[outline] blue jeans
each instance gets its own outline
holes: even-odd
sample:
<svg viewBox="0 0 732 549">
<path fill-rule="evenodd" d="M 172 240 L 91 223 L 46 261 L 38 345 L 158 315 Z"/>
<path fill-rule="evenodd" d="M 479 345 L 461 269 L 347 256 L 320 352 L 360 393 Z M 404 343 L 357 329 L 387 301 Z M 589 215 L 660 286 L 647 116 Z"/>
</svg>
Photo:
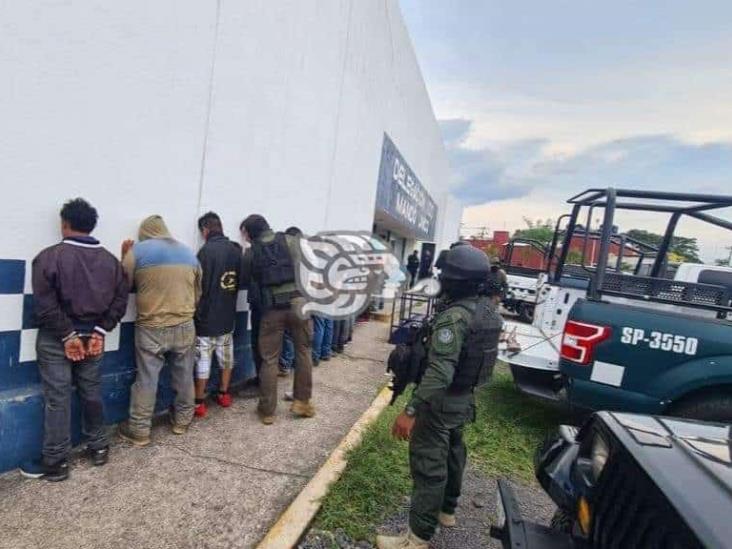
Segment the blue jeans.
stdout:
<svg viewBox="0 0 732 549">
<path fill-rule="evenodd" d="M 332 354 L 333 327 L 334 321 L 331 319 L 323 318 L 323 330 L 322 341 L 320 349 L 320 359 L 326 358 L 330 358 Z"/>
<path fill-rule="evenodd" d="M 346 326 L 346 322 L 343 318 L 338 320 L 334 320 L 332 343 L 331 347 L 334 352 L 338 352 L 342 351 L 344 343 L 343 338 Z"/>
<path fill-rule="evenodd" d="M 321 359 L 330 357 L 332 353 L 331 348 L 333 333 L 333 321 L 324 317 L 312 316 L 313 324 L 313 332 L 312 357 L 315 362 Z"/>
<path fill-rule="evenodd" d="M 293 339 L 288 331 L 284 332 L 282 348 L 279 363 L 281 368 L 285 370 L 293 369 L 295 355 Z"/>
<path fill-rule="evenodd" d="M 314 363 L 318 362 L 320 358 L 322 343 L 324 332 L 324 318 L 312 315 L 313 328 L 312 355 L 312 359 Z"/>
</svg>

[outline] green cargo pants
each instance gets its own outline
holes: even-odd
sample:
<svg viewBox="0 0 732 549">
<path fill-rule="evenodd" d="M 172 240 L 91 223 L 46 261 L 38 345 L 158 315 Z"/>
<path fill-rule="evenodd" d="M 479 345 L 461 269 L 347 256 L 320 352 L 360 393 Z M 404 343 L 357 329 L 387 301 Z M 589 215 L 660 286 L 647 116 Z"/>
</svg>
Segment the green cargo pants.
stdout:
<svg viewBox="0 0 732 549">
<path fill-rule="evenodd" d="M 447 395 L 432 404 L 419 407 L 410 442 L 410 465 L 413 484 L 409 521 L 412 532 L 422 539 L 429 540 L 434 535 L 438 521 L 438 515 L 440 511 L 450 514 L 454 513 L 461 493 L 462 479 L 466 462 L 467 452 L 463 439 L 463 426 L 474 419 L 474 396 L 470 393 L 462 395 Z"/>
</svg>

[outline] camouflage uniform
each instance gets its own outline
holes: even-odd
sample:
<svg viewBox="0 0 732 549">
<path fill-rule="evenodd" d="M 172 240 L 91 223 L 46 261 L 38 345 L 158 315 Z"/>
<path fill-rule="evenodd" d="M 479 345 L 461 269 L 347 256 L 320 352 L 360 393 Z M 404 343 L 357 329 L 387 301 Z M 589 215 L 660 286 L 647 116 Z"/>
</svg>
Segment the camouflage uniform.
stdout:
<svg viewBox="0 0 732 549">
<path fill-rule="evenodd" d="M 435 532 L 439 513 L 454 514 L 460 494 L 467 452 L 463 439 L 463 426 L 476 417 L 473 390 L 457 391 L 450 389 L 464 342 L 468 334 L 472 317 L 479 298 L 475 296 L 452 302 L 436 317 L 429 344 L 428 356 L 429 364 L 419 385 L 414 391 L 409 406 L 416 410 L 415 422 L 410 441 L 410 467 L 413 480 L 413 488 L 409 521 L 411 530 L 423 540 L 429 540 Z"/>
</svg>

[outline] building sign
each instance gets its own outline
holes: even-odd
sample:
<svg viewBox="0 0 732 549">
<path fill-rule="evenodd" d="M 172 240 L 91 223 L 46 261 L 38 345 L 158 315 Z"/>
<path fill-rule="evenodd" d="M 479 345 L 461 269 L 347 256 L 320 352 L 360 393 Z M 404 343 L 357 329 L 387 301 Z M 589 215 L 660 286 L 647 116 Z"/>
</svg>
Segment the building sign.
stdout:
<svg viewBox="0 0 732 549">
<path fill-rule="evenodd" d="M 378 179 L 376 206 L 376 210 L 404 227 L 410 235 L 420 240 L 430 241 L 434 239 L 437 211 L 437 205 L 416 176 L 387 134 L 384 134 L 384 139 Z"/>
</svg>

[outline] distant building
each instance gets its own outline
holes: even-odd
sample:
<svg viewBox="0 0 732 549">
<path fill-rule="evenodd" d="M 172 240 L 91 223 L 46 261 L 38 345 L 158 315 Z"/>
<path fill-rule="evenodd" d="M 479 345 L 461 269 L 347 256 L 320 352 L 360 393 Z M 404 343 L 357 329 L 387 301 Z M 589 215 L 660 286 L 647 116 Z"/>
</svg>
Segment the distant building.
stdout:
<svg viewBox="0 0 732 549">
<path fill-rule="evenodd" d="M 470 244 L 484 251 L 491 257 L 499 257 L 506 265 L 536 269 L 546 269 L 547 256 L 537 247 L 525 242 L 514 242 L 512 249 L 509 245 L 511 240 L 509 231 L 494 231 L 492 238 L 469 238 L 465 240 Z M 587 239 L 582 232 L 574 235 L 570 244 L 569 263 L 580 263 L 584 250 L 585 262 L 589 265 L 595 265 L 599 257 L 600 247 L 600 240 L 598 236 L 592 233 Z M 620 252 L 620 243 L 612 242 L 610 246 L 609 263 L 613 264 Z M 629 258 L 637 257 L 640 253 L 634 246 L 626 244 L 622 256 Z M 548 253 L 550 243 L 545 246 Z M 560 238 L 558 245 L 563 244 Z M 510 257 L 508 256 L 511 249 Z"/>
</svg>

